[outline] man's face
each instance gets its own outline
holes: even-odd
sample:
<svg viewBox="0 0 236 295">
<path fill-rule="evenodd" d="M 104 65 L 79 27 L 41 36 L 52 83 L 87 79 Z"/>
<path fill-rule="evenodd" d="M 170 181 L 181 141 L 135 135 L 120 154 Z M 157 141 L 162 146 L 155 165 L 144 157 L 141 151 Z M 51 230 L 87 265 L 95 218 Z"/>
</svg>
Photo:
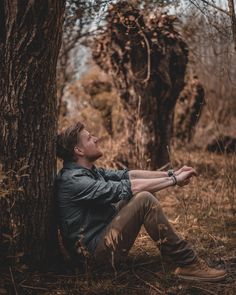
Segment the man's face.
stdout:
<svg viewBox="0 0 236 295">
<path fill-rule="evenodd" d="M 103 154 L 99 147 L 98 140 L 98 138 L 92 135 L 85 129 L 83 129 L 80 133 L 80 142 L 78 146 L 82 153 L 84 153 L 81 155 L 85 157 L 83 158 L 87 158 L 88 160 L 93 162 L 94 161 L 101 157 Z"/>
</svg>

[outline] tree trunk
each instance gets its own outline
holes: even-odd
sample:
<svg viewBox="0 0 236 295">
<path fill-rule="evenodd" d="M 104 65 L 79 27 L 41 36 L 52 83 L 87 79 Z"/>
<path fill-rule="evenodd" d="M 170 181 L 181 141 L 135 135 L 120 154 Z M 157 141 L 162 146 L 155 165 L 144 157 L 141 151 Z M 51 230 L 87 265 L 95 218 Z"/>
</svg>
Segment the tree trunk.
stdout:
<svg viewBox="0 0 236 295">
<path fill-rule="evenodd" d="M 107 32 L 98 39 L 93 55 L 96 62 L 105 70 L 111 74 L 115 86 L 118 90 L 122 101 L 126 110 L 129 150 L 129 164 L 130 168 L 136 167 L 155 169 L 169 162 L 169 148 L 172 131 L 174 110 L 177 99 L 184 85 L 184 79 L 188 53 L 187 46 L 173 27 L 173 19 L 165 14 L 159 15 L 152 19 L 145 21 L 140 11 L 133 8 L 127 3 L 123 2 L 113 6 L 109 11 Z"/>
<path fill-rule="evenodd" d="M 236 51 L 236 18 L 235 11 L 234 0 L 228 0 L 229 15 L 231 19 L 231 25 L 233 38 L 234 46 L 234 47 Z"/>
<path fill-rule="evenodd" d="M 188 80 L 184 88 L 179 97 L 175 112 L 174 126 L 174 130 L 176 141 L 184 145 L 185 145 L 191 141 L 194 135 L 195 129 L 198 122 L 202 113 L 203 107 L 205 103 L 205 95 L 203 86 L 199 81 L 197 76 L 188 75 Z"/>
<path fill-rule="evenodd" d="M 56 78 L 56 68 L 58 53 L 60 48 L 65 0 L 29 1 L 6 0 L 0 2 L 0 54 L 1 58 L 0 107 L 0 145 L 3 174 L 2 189 L 2 195 L 0 199 L 0 207 L 1 213 L 0 217 L 1 227 L 0 241 L 1 249 L 7 250 L 7 254 L 14 257 L 23 255 L 25 261 L 32 265 L 38 265 L 44 263 L 52 255 L 56 237 L 53 184 L 56 171 L 55 138 L 57 127 Z"/>
<path fill-rule="evenodd" d="M 59 119 L 60 115 L 65 116 L 67 113 L 67 106 L 66 101 L 63 101 L 63 95 L 64 97 L 66 87 L 69 81 L 71 81 L 73 73 L 73 69 L 68 69 L 69 67 L 69 63 L 70 59 L 69 55 L 70 51 L 65 51 L 66 44 L 65 46 L 66 41 L 63 41 L 63 35 L 62 38 L 62 42 L 57 63 L 57 97 L 58 107 L 57 105 Z"/>
</svg>

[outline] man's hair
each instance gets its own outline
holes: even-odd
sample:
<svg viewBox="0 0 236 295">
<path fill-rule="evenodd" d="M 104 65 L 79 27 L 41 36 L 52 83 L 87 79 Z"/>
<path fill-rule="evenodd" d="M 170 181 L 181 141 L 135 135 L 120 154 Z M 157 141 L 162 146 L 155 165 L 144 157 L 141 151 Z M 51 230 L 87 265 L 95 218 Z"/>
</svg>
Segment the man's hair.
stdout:
<svg viewBox="0 0 236 295">
<path fill-rule="evenodd" d="M 79 133 L 84 129 L 84 125 L 80 122 L 77 122 L 77 123 L 67 128 L 57 135 L 57 156 L 65 161 L 74 161 L 74 148 L 79 142 Z"/>
</svg>

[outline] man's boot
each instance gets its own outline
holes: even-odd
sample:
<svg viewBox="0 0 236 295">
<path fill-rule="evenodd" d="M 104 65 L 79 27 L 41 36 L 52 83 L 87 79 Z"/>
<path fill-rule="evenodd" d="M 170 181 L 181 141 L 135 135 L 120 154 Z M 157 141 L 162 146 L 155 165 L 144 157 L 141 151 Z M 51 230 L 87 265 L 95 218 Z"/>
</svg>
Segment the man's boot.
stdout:
<svg viewBox="0 0 236 295">
<path fill-rule="evenodd" d="M 225 270 L 221 269 L 222 270 L 209 267 L 205 261 L 199 258 L 198 257 L 196 262 L 190 265 L 183 267 L 178 267 L 175 271 L 175 275 L 180 278 L 188 280 L 203 281 L 214 282 L 223 280 L 226 276 L 227 274 Z"/>
</svg>

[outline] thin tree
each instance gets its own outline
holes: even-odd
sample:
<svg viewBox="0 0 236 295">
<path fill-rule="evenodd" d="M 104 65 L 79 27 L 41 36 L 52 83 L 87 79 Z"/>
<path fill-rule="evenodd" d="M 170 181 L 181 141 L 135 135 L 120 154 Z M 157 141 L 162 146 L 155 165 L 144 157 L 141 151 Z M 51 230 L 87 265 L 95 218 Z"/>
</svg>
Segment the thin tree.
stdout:
<svg viewBox="0 0 236 295">
<path fill-rule="evenodd" d="M 236 20 L 235 9 L 235 5 L 233 0 L 228 0 L 229 15 L 231 20 L 231 25 L 233 37 L 234 43 L 234 47 L 236 51 Z"/>
</svg>

